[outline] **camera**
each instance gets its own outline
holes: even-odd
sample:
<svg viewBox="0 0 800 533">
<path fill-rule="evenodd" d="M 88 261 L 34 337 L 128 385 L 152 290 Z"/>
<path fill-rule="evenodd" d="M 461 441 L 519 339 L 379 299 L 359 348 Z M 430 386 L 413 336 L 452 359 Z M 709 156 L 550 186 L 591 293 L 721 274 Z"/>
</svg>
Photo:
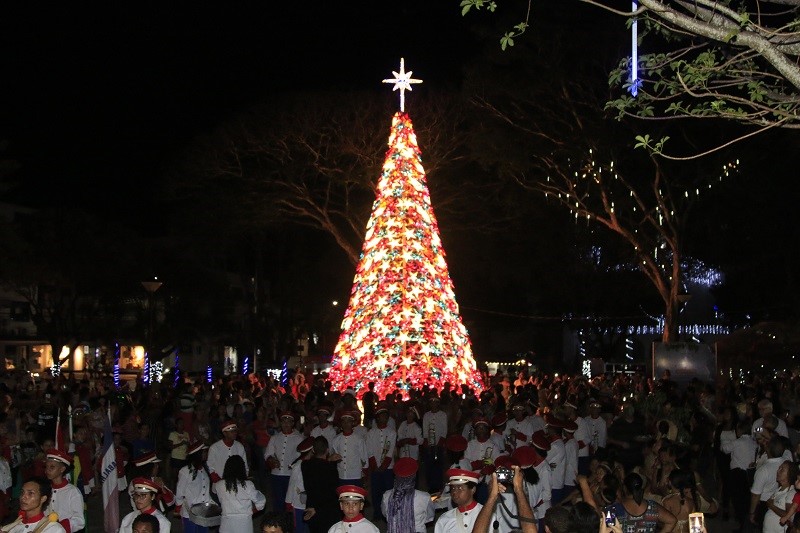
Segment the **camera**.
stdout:
<svg viewBox="0 0 800 533">
<path fill-rule="evenodd" d="M 514 477 L 514 471 L 507 467 L 498 467 L 496 470 L 497 481 L 505 485 L 511 485 L 513 481 Z"/>
</svg>

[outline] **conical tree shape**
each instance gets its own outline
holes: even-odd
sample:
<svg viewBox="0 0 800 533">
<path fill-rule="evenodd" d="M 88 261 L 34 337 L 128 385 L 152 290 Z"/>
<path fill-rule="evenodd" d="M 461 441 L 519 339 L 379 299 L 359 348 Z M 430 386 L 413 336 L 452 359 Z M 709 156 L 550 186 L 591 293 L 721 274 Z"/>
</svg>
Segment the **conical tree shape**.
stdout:
<svg viewBox="0 0 800 533">
<path fill-rule="evenodd" d="M 398 389 L 418 388 L 426 384 L 440 391 L 446 381 L 455 387 L 465 384 L 477 391 L 482 390 L 482 382 L 473 357 L 467 332 L 461 320 L 426 182 L 416 138 L 408 114 L 397 112 L 394 117 L 386 156 L 352 289 L 350 301 L 343 320 L 341 334 L 333 356 L 330 378 L 337 391 L 353 386 L 359 397 L 367 390 L 367 383 L 374 380 L 379 398 Z"/>
</svg>

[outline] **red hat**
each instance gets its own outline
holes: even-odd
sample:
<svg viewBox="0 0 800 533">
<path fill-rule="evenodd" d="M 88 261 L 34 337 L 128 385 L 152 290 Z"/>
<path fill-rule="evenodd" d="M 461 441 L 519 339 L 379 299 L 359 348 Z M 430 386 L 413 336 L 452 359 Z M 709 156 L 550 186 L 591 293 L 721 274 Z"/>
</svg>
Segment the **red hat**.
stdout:
<svg viewBox="0 0 800 533">
<path fill-rule="evenodd" d="M 518 448 L 513 452 L 512 457 L 522 469 L 533 467 L 537 466 L 542 463 L 543 459 L 532 446 L 523 446 Z"/>
<path fill-rule="evenodd" d="M 416 406 L 412 405 L 413 406 L 409 406 L 409 412 L 411 412 L 415 415 L 417 419 L 420 419 L 420 414 L 418 409 Z"/>
<path fill-rule="evenodd" d="M 546 425 L 551 427 L 558 428 L 564 428 L 564 421 L 556 417 L 550 413 L 546 413 L 544 419 Z"/>
<path fill-rule="evenodd" d="M 535 447 L 541 450 L 545 451 L 549 451 L 551 447 L 550 441 L 549 440 L 542 430 L 537 430 L 539 431 L 534 432 L 531 439 L 531 444 Z"/>
<path fill-rule="evenodd" d="M 231 419 L 228 419 L 222 424 L 221 429 L 222 432 L 229 431 L 234 431 L 238 430 L 238 427 L 235 421 Z"/>
<path fill-rule="evenodd" d="M 496 458 L 494 462 L 495 467 L 505 467 L 510 468 L 516 464 L 516 462 L 511 456 L 507 455 L 501 455 Z"/>
<path fill-rule="evenodd" d="M 480 478 L 480 474 L 472 471 L 461 469 L 450 469 L 446 471 L 446 476 L 449 480 L 449 484 L 464 484 L 469 482 L 478 483 Z"/>
<path fill-rule="evenodd" d="M 69 467 L 72 463 L 72 457 L 67 453 L 61 450 L 55 449 L 49 449 L 46 453 L 47 460 L 53 460 L 61 463 Z"/>
<path fill-rule="evenodd" d="M 493 427 L 500 427 L 508 422 L 508 418 L 507 413 L 501 412 L 494 415 L 491 422 Z"/>
<path fill-rule="evenodd" d="M 284 411 L 280 413 L 280 418 L 289 418 L 293 420 L 294 421 L 295 420 L 295 416 L 293 412 L 289 411 Z"/>
<path fill-rule="evenodd" d="M 526 408 L 524 404 L 522 403 L 517 403 L 512 406 L 512 410 L 523 410 L 523 412 Z"/>
<path fill-rule="evenodd" d="M 475 420 L 472 423 L 473 428 L 475 428 L 479 425 L 485 425 L 488 427 L 490 426 L 489 421 L 484 417 L 480 417 Z"/>
<path fill-rule="evenodd" d="M 377 416 L 378 414 L 386 412 L 387 414 L 389 411 L 388 404 L 384 401 L 379 401 L 376 406 L 375 415 Z"/>
<path fill-rule="evenodd" d="M 151 452 L 142 455 L 134 459 L 134 464 L 137 466 L 142 466 L 146 464 L 157 463 L 162 461 L 157 457 L 155 452 Z"/>
<path fill-rule="evenodd" d="M 190 444 L 187 450 L 187 455 L 190 455 L 198 452 L 209 447 L 205 445 L 203 441 L 197 441 L 194 443 Z"/>
<path fill-rule="evenodd" d="M 364 500 L 367 494 L 366 490 L 358 486 L 354 485 L 343 485 L 336 489 L 338 496 L 338 500 Z"/>
<path fill-rule="evenodd" d="M 315 438 L 313 437 L 308 437 L 301 442 L 296 448 L 299 453 L 305 453 L 313 449 Z"/>
<path fill-rule="evenodd" d="M 404 457 L 396 460 L 394 467 L 394 472 L 395 476 L 405 478 L 414 476 L 418 470 L 418 461 L 410 457 Z"/>
<path fill-rule="evenodd" d="M 346 417 L 350 418 L 354 420 L 356 419 L 356 415 L 354 411 L 350 410 L 348 411 L 343 411 L 340 415 L 340 419 L 346 418 Z"/>
<path fill-rule="evenodd" d="M 465 450 L 468 444 L 466 438 L 459 434 L 454 434 L 447 437 L 445 441 L 445 446 L 447 450 L 455 452 L 461 452 Z"/>
<path fill-rule="evenodd" d="M 563 427 L 564 431 L 569 432 L 574 432 L 576 431 L 578 427 L 577 423 L 571 420 L 567 420 L 563 422 Z"/>
<path fill-rule="evenodd" d="M 160 489 L 152 480 L 142 477 L 132 479 L 133 493 L 158 493 Z"/>
<path fill-rule="evenodd" d="M 331 406 L 324 404 L 317 407 L 317 413 L 323 412 L 329 414 L 331 414 L 333 411 Z"/>
</svg>

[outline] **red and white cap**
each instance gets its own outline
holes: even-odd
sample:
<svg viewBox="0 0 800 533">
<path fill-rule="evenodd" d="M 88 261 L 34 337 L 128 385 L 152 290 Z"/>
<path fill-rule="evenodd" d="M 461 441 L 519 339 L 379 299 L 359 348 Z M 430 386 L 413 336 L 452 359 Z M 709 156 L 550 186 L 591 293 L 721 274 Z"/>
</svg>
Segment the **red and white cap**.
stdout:
<svg viewBox="0 0 800 533">
<path fill-rule="evenodd" d="M 302 454 L 307 452 L 313 449 L 315 438 L 313 437 L 308 437 L 298 444 L 296 450 Z"/>
<path fill-rule="evenodd" d="M 551 427 L 558 428 L 564 428 L 564 421 L 558 418 L 550 413 L 547 413 L 544 418 L 546 425 Z"/>
<path fill-rule="evenodd" d="M 132 483 L 134 493 L 159 493 L 159 488 L 152 480 L 143 477 L 133 478 Z"/>
<path fill-rule="evenodd" d="M 571 420 L 567 420 L 563 422 L 563 430 L 567 432 L 574 433 L 578 428 L 578 427 L 577 423 Z"/>
<path fill-rule="evenodd" d="M 55 448 L 47 450 L 46 455 L 47 460 L 53 460 L 61 463 L 69 467 L 72 463 L 72 458 L 69 454 L 62 450 L 54 449 Z"/>
<path fill-rule="evenodd" d="M 289 418 L 293 421 L 295 420 L 295 416 L 293 412 L 289 411 L 284 411 L 280 413 L 280 417 L 281 419 L 285 418 Z"/>
<path fill-rule="evenodd" d="M 385 401 L 379 401 L 376 406 L 375 414 L 376 416 L 379 414 L 384 413 L 388 413 L 389 411 L 388 403 Z"/>
<path fill-rule="evenodd" d="M 359 500 L 363 501 L 367 494 L 366 490 L 361 487 L 354 485 L 344 485 L 337 488 L 338 500 Z"/>
<path fill-rule="evenodd" d="M 414 476 L 418 470 L 418 461 L 410 457 L 404 457 L 396 460 L 394 467 L 394 472 L 395 476 L 405 478 Z"/>
<path fill-rule="evenodd" d="M 134 459 L 134 464 L 137 466 L 142 466 L 148 464 L 162 462 L 158 458 L 155 452 L 151 452 L 141 455 Z"/>
<path fill-rule="evenodd" d="M 490 428 L 490 424 L 488 420 L 484 417 L 479 417 L 472 422 L 472 426 L 475 428 L 480 425 L 484 425 Z"/>
<path fill-rule="evenodd" d="M 495 467 L 502 467 L 511 468 L 517 464 L 515 460 L 512 456 L 508 455 L 501 455 L 496 458 L 494 462 Z"/>
<path fill-rule="evenodd" d="M 221 431 L 225 432 L 226 431 L 233 431 L 238 430 L 238 427 L 235 421 L 231 419 L 226 419 L 221 428 Z"/>
<path fill-rule="evenodd" d="M 340 415 L 340 419 L 349 418 L 353 419 L 354 420 L 356 419 L 356 415 L 354 411 L 349 410 L 347 411 L 343 411 Z"/>
<path fill-rule="evenodd" d="M 459 469 L 448 469 L 446 475 L 449 480 L 449 484 L 464 484 L 469 482 L 478 483 L 480 478 L 480 474 L 469 470 Z"/>
<path fill-rule="evenodd" d="M 187 455 L 190 455 L 198 452 L 209 447 L 205 445 L 203 441 L 198 441 L 190 445 L 187 451 Z"/>
<path fill-rule="evenodd" d="M 466 438 L 459 434 L 452 434 L 446 438 L 445 442 L 445 446 L 448 451 L 458 452 L 465 451 L 468 444 Z"/>
<path fill-rule="evenodd" d="M 493 416 L 491 421 L 493 427 L 500 427 L 508 422 L 508 418 L 507 414 L 503 412 L 499 412 Z"/>
</svg>

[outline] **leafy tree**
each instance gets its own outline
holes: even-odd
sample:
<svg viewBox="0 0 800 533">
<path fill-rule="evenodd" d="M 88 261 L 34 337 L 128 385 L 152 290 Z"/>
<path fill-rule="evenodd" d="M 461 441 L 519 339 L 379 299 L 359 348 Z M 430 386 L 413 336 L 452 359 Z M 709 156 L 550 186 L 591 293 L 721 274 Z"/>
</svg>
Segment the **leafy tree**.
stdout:
<svg viewBox="0 0 800 533">
<path fill-rule="evenodd" d="M 800 24 L 800 0 L 775 0 L 683 1 L 637 0 L 638 8 L 632 12 L 620 11 L 613 3 L 601 0 L 578 0 L 639 22 L 641 47 L 648 52 L 638 58 L 639 80 L 631 80 L 631 58 L 623 57 L 609 75 L 609 84 L 622 90 L 607 102 L 607 108 L 616 111 L 618 118 L 631 117 L 655 121 L 667 119 L 719 119 L 746 126 L 746 131 L 709 149 L 696 150 L 690 157 L 696 157 L 774 128 L 800 129 L 800 43 L 797 38 Z M 524 20 L 500 39 L 502 48 L 514 45 L 514 40 L 527 30 L 536 8 L 533 0 L 529 0 Z M 485 0 L 461 0 L 462 13 L 484 8 L 494 12 L 497 2 Z M 665 138 L 644 137 L 641 146 L 663 156 Z M 629 94 L 635 85 L 636 97 Z"/>
</svg>

